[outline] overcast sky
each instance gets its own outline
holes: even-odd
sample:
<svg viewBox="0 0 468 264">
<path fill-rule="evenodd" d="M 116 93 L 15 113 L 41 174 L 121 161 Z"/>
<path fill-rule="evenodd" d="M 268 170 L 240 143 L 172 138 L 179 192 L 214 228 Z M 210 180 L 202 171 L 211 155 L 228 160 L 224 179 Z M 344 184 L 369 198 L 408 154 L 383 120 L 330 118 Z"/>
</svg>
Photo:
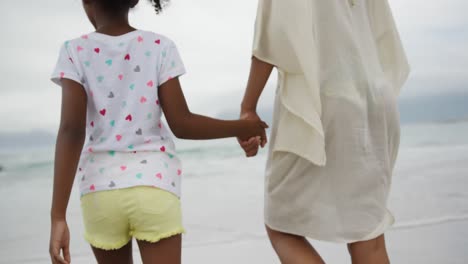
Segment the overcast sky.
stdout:
<svg viewBox="0 0 468 264">
<path fill-rule="evenodd" d="M 168 36 L 176 42 L 189 72 L 181 80 L 192 111 L 213 115 L 238 109 L 247 78 L 257 1 L 253 0 L 175 0 L 163 15 L 157 16 L 145 0 L 141 0 L 139 6 L 132 12 L 131 21 L 135 27 L 158 32 Z M 1 121 L 0 131 L 21 131 L 35 129 L 55 131 L 59 122 L 60 100 L 60 88 L 49 81 L 49 75 L 56 61 L 60 45 L 65 41 L 93 30 L 82 9 L 81 0 L 42 0 L 38 1 L 0 1 L 1 16 L 0 69 L 2 83 L 0 87 L 0 117 Z M 412 66 L 412 75 L 401 96 L 408 98 L 435 95 L 443 93 L 468 93 L 468 15 L 468 0 L 390 0 L 398 26 Z M 262 105 L 271 104 L 274 91 L 271 84 L 262 101 Z"/>
</svg>

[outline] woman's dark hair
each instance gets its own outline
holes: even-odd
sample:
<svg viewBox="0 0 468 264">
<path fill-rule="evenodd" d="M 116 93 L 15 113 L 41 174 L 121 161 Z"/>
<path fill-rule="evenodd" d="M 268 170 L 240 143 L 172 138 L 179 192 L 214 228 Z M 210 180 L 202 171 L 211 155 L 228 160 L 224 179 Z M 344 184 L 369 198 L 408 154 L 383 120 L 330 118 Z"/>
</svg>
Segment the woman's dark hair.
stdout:
<svg viewBox="0 0 468 264">
<path fill-rule="evenodd" d="M 103 7 L 113 12 L 118 12 L 126 10 L 134 7 L 138 2 L 137 0 L 99 0 L 99 2 L 102 6 Z M 149 1 L 152 5 L 154 7 L 155 11 L 157 14 L 161 13 L 163 9 L 169 2 L 169 0 L 149 0 Z"/>
</svg>

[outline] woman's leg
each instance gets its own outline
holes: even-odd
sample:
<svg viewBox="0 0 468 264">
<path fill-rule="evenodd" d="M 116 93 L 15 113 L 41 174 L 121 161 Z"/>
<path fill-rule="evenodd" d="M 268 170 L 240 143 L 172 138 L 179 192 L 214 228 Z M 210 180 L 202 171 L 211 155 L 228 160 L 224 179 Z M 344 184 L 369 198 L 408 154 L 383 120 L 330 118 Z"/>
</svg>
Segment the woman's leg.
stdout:
<svg viewBox="0 0 468 264">
<path fill-rule="evenodd" d="M 320 256 L 309 242 L 303 237 L 280 232 L 272 229 L 266 226 L 267 231 L 271 242 L 274 249 L 279 257 L 282 264 L 323 264 L 325 263 Z"/>
<path fill-rule="evenodd" d="M 171 264 L 181 264 L 181 235 L 177 235 L 160 241 L 155 243 L 146 242 L 146 241 L 137 240 L 143 262 L 143 264 L 152 264 L 156 263 Z"/>
<path fill-rule="evenodd" d="M 359 242 L 348 244 L 348 249 L 350 253 L 352 260 L 352 264 L 389 264 L 390 262 L 387 252 L 386 248 L 384 235 L 382 235 L 377 238 L 367 241 Z"/>
<path fill-rule="evenodd" d="M 132 242 L 131 240 L 128 244 L 121 248 L 117 250 L 104 250 L 92 247 L 92 249 L 97 260 L 98 264 L 131 264 L 133 263 L 132 254 Z"/>
</svg>

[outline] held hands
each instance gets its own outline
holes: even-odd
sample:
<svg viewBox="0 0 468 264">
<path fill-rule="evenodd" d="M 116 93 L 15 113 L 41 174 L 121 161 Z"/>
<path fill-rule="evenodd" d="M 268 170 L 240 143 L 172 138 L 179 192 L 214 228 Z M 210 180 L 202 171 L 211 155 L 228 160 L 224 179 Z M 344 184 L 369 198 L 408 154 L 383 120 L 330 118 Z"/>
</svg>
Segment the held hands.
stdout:
<svg viewBox="0 0 468 264">
<path fill-rule="evenodd" d="M 71 263 L 70 250 L 69 252 L 70 236 L 69 230 L 65 220 L 52 220 L 51 233 L 49 251 L 52 263 L 55 264 L 67 264 Z M 62 255 L 60 254 L 62 250 Z"/>
<path fill-rule="evenodd" d="M 247 157 L 253 157 L 257 155 L 260 145 L 263 149 L 267 142 L 267 138 L 265 130 L 269 126 L 265 122 L 261 121 L 261 120 L 257 113 L 253 111 L 245 112 L 243 111 L 240 116 L 241 120 L 251 121 L 254 124 L 261 124 L 262 129 L 256 133 L 254 133 L 247 137 L 239 137 L 238 142 L 245 152 Z"/>
</svg>

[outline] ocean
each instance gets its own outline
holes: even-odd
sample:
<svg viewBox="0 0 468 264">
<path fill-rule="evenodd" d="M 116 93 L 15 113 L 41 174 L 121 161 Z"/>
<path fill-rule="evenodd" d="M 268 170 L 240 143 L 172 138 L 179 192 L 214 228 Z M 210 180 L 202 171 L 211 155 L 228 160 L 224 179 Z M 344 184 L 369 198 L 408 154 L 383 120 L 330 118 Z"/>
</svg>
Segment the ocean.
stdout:
<svg viewBox="0 0 468 264">
<path fill-rule="evenodd" d="M 398 221 L 389 233 L 389 247 L 396 263 L 468 263 L 468 185 L 468 122 L 403 124 L 400 152 L 394 174 L 389 206 Z M 241 257 L 249 258 L 256 257 L 258 262 L 241 262 L 246 263 L 277 263 L 266 239 L 262 221 L 263 207 L 263 173 L 266 157 L 266 149 L 262 150 L 256 158 L 246 159 L 234 139 L 209 141 L 175 141 L 184 166 L 183 202 L 184 220 L 188 232 L 184 237 L 184 263 L 241 263 L 233 261 L 246 261 Z M 1 182 L 0 189 L 0 263 L 48 263 L 49 216 L 53 171 L 54 145 L 46 145 L 39 147 L 27 147 L 19 149 L 0 149 Z M 78 194 L 75 186 L 69 207 L 68 220 L 72 235 L 72 256 L 76 263 L 92 263 L 92 254 L 82 238 L 82 227 Z M 222 247 L 234 249 L 232 262 L 222 262 L 214 257 L 212 261 L 202 262 L 204 250 L 218 250 L 227 254 Z M 340 257 L 327 246 L 322 246 L 331 261 Z M 423 246 L 411 253 L 408 249 L 419 243 Z M 428 250 L 433 246 L 435 251 L 428 254 L 420 254 L 424 250 Z M 415 242 L 408 246 L 412 238 Z M 414 262 L 404 262 L 411 258 Z M 244 254 L 238 252 L 245 248 Z"/>
</svg>

